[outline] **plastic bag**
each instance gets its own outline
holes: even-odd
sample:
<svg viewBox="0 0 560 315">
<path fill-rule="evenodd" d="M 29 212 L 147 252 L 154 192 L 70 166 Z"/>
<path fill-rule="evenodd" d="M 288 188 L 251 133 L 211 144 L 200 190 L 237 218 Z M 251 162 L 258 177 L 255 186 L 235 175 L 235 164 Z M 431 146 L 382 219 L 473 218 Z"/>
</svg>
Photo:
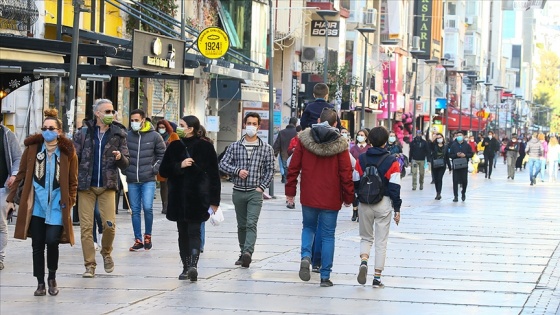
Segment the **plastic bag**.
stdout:
<svg viewBox="0 0 560 315">
<path fill-rule="evenodd" d="M 212 208 L 209 208 L 208 211 L 210 215 L 209 221 L 213 226 L 217 226 L 221 224 L 224 220 L 225 219 L 221 207 L 218 207 L 215 213 Z"/>
</svg>

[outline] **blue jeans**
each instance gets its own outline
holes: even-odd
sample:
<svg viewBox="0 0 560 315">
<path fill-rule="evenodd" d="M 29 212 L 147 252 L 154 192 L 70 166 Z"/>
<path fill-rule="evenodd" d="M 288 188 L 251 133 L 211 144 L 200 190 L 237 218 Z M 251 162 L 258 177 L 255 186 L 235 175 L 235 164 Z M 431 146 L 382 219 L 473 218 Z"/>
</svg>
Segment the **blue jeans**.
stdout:
<svg viewBox="0 0 560 315">
<path fill-rule="evenodd" d="M 321 254 L 322 246 L 322 242 L 321 240 L 322 236 L 321 230 L 319 227 L 316 231 L 312 248 L 312 266 L 321 266 L 321 261 L 322 257 Z"/>
<path fill-rule="evenodd" d="M 321 267 L 320 271 L 321 279 L 329 279 L 333 263 L 335 243 L 335 232 L 338 214 L 339 211 L 325 210 L 310 207 L 302 205 L 303 226 L 302 233 L 301 258 L 307 257 L 311 258 L 314 238 L 317 230 L 320 229 L 321 237 Z"/>
<path fill-rule="evenodd" d="M 531 180 L 537 176 L 541 170 L 541 162 L 539 158 L 529 158 L 528 162 L 528 166 L 530 173 L 530 178 Z"/>
<path fill-rule="evenodd" d="M 278 160 L 280 172 L 282 176 L 287 176 L 287 165 L 286 161 L 283 160 L 281 154 L 278 155 Z"/>
<path fill-rule="evenodd" d="M 140 183 L 128 183 L 129 197 L 130 206 L 132 213 L 132 222 L 135 240 L 136 239 L 142 240 L 141 225 L 141 214 L 142 208 L 144 212 L 145 234 L 150 235 L 152 234 L 153 215 L 153 203 L 156 186 L 155 180 L 150 182 Z"/>
<path fill-rule="evenodd" d="M 546 159 L 541 159 L 540 162 L 540 177 L 541 181 L 545 181 L 544 180 L 546 165 Z"/>
<path fill-rule="evenodd" d="M 204 251 L 205 239 L 205 222 L 202 222 L 201 225 L 201 240 L 200 251 L 202 252 Z"/>
</svg>

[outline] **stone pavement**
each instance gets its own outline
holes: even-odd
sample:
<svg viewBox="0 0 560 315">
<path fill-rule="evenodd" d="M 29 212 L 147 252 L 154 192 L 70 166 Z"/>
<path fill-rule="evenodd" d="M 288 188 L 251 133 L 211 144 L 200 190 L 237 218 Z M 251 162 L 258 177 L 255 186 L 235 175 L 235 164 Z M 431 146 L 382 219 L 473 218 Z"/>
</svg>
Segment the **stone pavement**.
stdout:
<svg viewBox="0 0 560 315">
<path fill-rule="evenodd" d="M 331 278 L 335 285 L 331 288 L 319 288 L 319 275 L 313 273 L 310 282 L 300 282 L 298 275 L 300 255 L 301 209 L 299 205 L 293 210 L 286 209 L 283 188 L 277 176 L 275 188 L 277 199 L 265 201 L 259 224 L 259 232 L 254 260 L 249 269 L 233 266 L 238 254 L 235 217 L 231 200 L 231 183 L 223 183 L 223 204 L 226 220 L 222 226 L 207 225 L 205 250 L 199 262 L 199 282 L 177 281 L 181 268 L 178 253 L 176 227 L 160 213 L 160 202 L 156 201 L 153 238 L 154 247 L 151 251 L 129 252 L 133 239 L 129 214 L 121 210 L 118 216 L 113 255 L 116 266 L 113 274 L 104 273 L 99 253 L 97 275 L 93 280 L 80 278 L 84 271 L 78 226 L 75 231 L 78 244 L 73 247 L 60 245 L 61 258 L 57 278 L 61 293 L 57 296 L 33 297 L 37 282 L 32 276 L 31 241 L 9 240 L 5 270 L 0 271 L 0 314 L 154 314 L 209 314 L 254 313 L 343 314 L 560 314 L 560 211 L 559 184 L 540 183 L 529 187 L 528 170 L 518 173 L 515 181 L 507 180 L 505 166 L 499 163 L 490 181 L 480 174 L 470 175 L 466 202 L 452 203 L 451 175 L 445 175 L 442 201 L 434 201 L 435 193 L 428 173 L 423 191 L 411 191 L 411 176 L 404 178 L 402 190 L 403 203 L 401 224 L 391 226 L 386 266 L 382 279 L 387 286 L 383 289 L 371 288 L 371 271 L 366 286 L 356 282 L 359 260 L 358 224 L 350 221 L 351 209 L 343 209 L 339 215 L 334 266 Z"/>
</svg>

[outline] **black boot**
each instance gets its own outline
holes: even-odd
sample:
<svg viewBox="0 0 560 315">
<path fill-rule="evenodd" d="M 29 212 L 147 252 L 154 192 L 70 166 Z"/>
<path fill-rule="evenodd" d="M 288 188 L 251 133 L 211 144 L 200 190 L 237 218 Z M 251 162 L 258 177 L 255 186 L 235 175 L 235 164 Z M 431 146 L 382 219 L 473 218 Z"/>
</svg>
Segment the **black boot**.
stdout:
<svg viewBox="0 0 560 315">
<path fill-rule="evenodd" d="M 198 272 L 197 269 L 197 265 L 199 258 L 200 251 L 197 249 L 193 249 L 190 258 L 190 266 L 188 269 L 187 275 L 191 282 L 193 282 L 197 281 Z"/>
<path fill-rule="evenodd" d="M 286 183 L 286 176 L 284 175 L 282 175 L 281 183 Z"/>
<path fill-rule="evenodd" d="M 163 202 L 162 205 L 162 214 L 167 214 L 167 202 Z"/>
<path fill-rule="evenodd" d="M 351 220 L 353 221 L 357 221 L 358 217 L 358 211 L 357 207 L 354 207 L 353 212 L 353 214 Z"/>
<path fill-rule="evenodd" d="M 188 270 L 190 266 L 190 257 L 183 257 L 181 258 L 183 265 L 183 270 L 181 274 L 179 276 L 179 280 L 187 280 L 188 278 Z"/>
</svg>

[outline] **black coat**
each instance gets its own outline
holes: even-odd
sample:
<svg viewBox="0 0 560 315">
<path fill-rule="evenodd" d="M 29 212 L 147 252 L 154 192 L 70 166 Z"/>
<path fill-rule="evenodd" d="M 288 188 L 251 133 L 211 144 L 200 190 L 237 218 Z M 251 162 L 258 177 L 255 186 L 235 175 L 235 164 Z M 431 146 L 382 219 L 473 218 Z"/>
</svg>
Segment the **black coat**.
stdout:
<svg viewBox="0 0 560 315">
<path fill-rule="evenodd" d="M 167 219 L 171 221 L 192 222 L 202 222 L 208 220 L 209 216 L 208 210 L 210 205 L 219 205 L 220 201 L 221 185 L 218 168 L 217 154 L 212 144 L 197 137 L 191 137 L 171 142 L 165 153 L 162 163 L 159 170 L 161 176 L 168 179 L 168 196 Z M 181 168 L 181 162 L 189 156 L 194 159 L 195 164 L 189 167 Z"/>
<path fill-rule="evenodd" d="M 482 145 L 484 148 L 484 153 L 483 151 L 484 156 L 493 157 L 494 157 L 496 152 L 500 150 L 500 145 L 499 141 L 495 138 L 491 139 L 487 137 L 483 140 Z"/>
</svg>

